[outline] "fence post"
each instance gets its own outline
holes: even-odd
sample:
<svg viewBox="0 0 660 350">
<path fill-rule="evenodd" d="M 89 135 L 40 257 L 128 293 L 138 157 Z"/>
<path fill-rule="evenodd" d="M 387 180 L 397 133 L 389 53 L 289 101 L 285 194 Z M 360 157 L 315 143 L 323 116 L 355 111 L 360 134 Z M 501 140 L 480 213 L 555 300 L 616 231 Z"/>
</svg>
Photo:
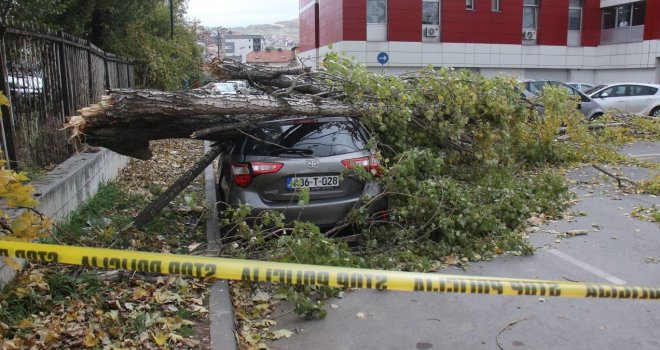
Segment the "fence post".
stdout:
<svg viewBox="0 0 660 350">
<path fill-rule="evenodd" d="M 119 85 L 118 88 L 122 88 L 121 84 L 120 65 L 118 61 L 115 61 L 116 72 L 118 85 Z"/>
<path fill-rule="evenodd" d="M 127 88 L 132 88 L 131 80 L 130 75 L 130 65 L 127 60 L 126 66 L 127 76 Z"/>
<path fill-rule="evenodd" d="M 97 102 L 93 100 L 93 83 L 94 81 L 92 65 L 92 57 L 91 59 L 92 51 L 91 42 L 87 41 L 87 50 L 88 72 L 88 92 L 89 100 L 88 98 L 89 103 L 94 103 Z"/>
<path fill-rule="evenodd" d="M 17 164 L 15 144 L 15 133 L 13 113 L 12 107 L 2 106 L 2 122 L 0 126 L 2 128 L 3 140 L 4 157 L 7 161 L 10 168 L 13 169 L 17 169 Z M 0 75 L 2 78 L 2 90 L 6 97 L 11 101 L 11 93 L 8 82 L 8 73 L 5 54 L 5 39 L 4 39 L 6 27 L 0 28 Z"/>
<path fill-rule="evenodd" d="M 106 89 L 104 90 L 110 90 L 110 82 L 109 73 L 110 75 L 108 63 L 107 55 L 104 51 L 103 56 L 104 62 L 105 76 L 104 74 L 105 80 L 105 85 Z"/>
<path fill-rule="evenodd" d="M 65 37 L 64 32 L 60 31 L 59 34 L 59 52 L 61 84 L 62 92 L 62 97 L 64 117 L 65 117 L 71 114 L 70 105 L 70 97 L 68 75 L 68 70 L 66 62 L 65 48 Z"/>
</svg>

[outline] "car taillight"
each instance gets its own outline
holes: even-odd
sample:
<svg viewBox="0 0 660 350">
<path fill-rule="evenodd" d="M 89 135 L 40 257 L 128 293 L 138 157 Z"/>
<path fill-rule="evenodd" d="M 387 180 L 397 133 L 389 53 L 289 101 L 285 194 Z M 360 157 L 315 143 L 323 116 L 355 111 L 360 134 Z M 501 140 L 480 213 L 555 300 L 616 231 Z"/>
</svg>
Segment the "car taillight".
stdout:
<svg viewBox="0 0 660 350">
<path fill-rule="evenodd" d="M 342 160 L 342 164 L 348 169 L 352 169 L 359 166 L 363 167 L 374 175 L 381 175 L 381 169 L 379 160 L 374 156 L 366 156 L 364 157 Z"/>
<path fill-rule="evenodd" d="M 231 169 L 235 184 L 241 187 L 247 187 L 251 182 L 255 176 L 278 172 L 283 167 L 282 163 L 251 162 L 253 163 L 235 163 L 231 164 Z"/>
<path fill-rule="evenodd" d="M 251 165 L 254 176 L 260 175 L 263 174 L 274 173 L 278 172 L 283 166 L 283 164 L 281 163 L 259 162 L 252 162 Z"/>
</svg>

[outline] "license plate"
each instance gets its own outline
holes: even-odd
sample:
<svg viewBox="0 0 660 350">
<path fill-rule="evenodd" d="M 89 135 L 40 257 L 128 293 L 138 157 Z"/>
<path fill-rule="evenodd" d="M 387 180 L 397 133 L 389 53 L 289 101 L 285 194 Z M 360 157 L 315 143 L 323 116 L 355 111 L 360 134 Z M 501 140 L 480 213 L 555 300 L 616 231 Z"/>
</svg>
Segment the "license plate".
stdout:
<svg viewBox="0 0 660 350">
<path fill-rule="evenodd" d="M 339 187 L 339 176 L 335 175 L 336 176 L 317 176 L 297 177 L 293 177 L 287 178 L 287 189 L 297 189 L 308 188 L 313 189 L 330 188 Z"/>
</svg>

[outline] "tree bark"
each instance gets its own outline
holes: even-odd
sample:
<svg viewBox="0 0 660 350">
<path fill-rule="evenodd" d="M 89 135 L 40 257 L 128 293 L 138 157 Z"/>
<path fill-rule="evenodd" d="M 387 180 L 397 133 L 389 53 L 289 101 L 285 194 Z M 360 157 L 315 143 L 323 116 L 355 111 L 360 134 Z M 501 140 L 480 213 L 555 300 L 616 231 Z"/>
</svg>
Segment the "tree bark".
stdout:
<svg viewBox="0 0 660 350">
<path fill-rule="evenodd" d="M 359 107 L 343 102 L 310 96 L 276 97 L 265 95 L 212 95 L 204 93 L 182 92 L 166 92 L 147 90 L 116 90 L 103 97 L 100 103 L 80 109 L 80 115 L 69 118 L 65 127 L 72 129 L 72 137 L 80 137 L 89 145 L 105 147 L 122 154 L 141 159 L 150 159 L 149 141 L 170 138 L 190 138 L 194 135 L 201 139 L 213 141 L 223 141 L 237 136 L 232 130 L 251 125 L 250 120 L 259 121 L 265 116 L 316 115 L 328 115 L 359 116 Z"/>
<path fill-rule="evenodd" d="M 309 68 L 303 67 L 267 67 L 247 65 L 233 60 L 215 60 L 205 65 L 205 70 L 218 79 L 222 80 L 239 79 L 246 80 L 253 84 L 259 84 L 280 89 L 292 88 L 291 90 L 301 93 L 306 94 L 318 95 L 330 91 L 329 87 L 323 82 L 318 80 L 319 72 L 311 73 Z"/>
</svg>

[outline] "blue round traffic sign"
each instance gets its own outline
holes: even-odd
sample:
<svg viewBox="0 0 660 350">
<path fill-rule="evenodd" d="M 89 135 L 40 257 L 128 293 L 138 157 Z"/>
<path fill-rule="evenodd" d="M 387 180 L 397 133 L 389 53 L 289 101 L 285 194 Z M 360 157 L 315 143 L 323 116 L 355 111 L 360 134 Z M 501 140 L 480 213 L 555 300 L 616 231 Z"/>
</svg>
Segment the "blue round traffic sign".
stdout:
<svg viewBox="0 0 660 350">
<path fill-rule="evenodd" d="M 381 65 L 385 65 L 389 60 L 389 55 L 385 52 L 380 52 L 377 56 L 377 60 Z"/>
</svg>

